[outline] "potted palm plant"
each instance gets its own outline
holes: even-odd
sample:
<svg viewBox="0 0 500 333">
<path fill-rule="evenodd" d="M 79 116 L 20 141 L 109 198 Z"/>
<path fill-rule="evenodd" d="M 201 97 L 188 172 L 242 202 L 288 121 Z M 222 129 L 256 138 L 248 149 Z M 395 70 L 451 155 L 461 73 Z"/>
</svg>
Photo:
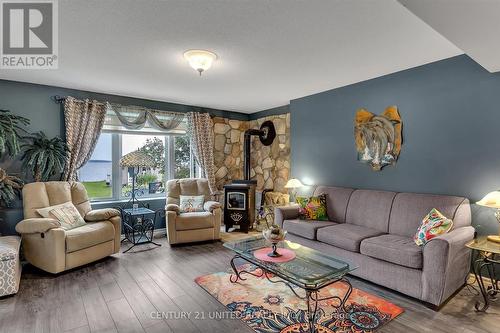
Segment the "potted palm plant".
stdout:
<svg viewBox="0 0 500 333">
<path fill-rule="evenodd" d="M 23 181 L 17 177 L 10 175 L 8 175 L 6 171 L 0 168 L 0 206 L 5 207 L 10 207 L 15 198 L 19 191 L 24 185 Z"/>
<path fill-rule="evenodd" d="M 31 172 L 35 181 L 48 181 L 51 177 L 57 173 L 61 173 L 63 170 L 68 150 L 67 146 L 63 139 L 57 136 L 53 138 L 48 138 L 44 132 L 41 131 L 25 138 L 27 142 L 20 147 L 25 151 L 21 157 L 23 169 Z"/>
<path fill-rule="evenodd" d="M 18 154 L 20 150 L 20 143 L 22 138 L 20 132 L 25 132 L 25 130 L 21 127 L 29 124 L 29 119 L 21 116 L 14 115 L 8 110 L 0 109 L 0 156 L 6 153 L 9 156 L 14 156 Z"/>
<path fill-rule="evenodd" d="M 29 124 L 29 119 L 12 114 L 9 110 L 0 109 L 0 158 L 5 154 L 12 157 L 19 153 L 21 146 L 20 142 L 22 138 L 20 133 L 25 131 L 22 127 Z M 9 207 L 20 189 L 22 188 L 23 182 L 18 178 L 14 176 L 8 175 L 4 169 L 0 168 L 0 206 L 5 207 Z"/>
</svg>

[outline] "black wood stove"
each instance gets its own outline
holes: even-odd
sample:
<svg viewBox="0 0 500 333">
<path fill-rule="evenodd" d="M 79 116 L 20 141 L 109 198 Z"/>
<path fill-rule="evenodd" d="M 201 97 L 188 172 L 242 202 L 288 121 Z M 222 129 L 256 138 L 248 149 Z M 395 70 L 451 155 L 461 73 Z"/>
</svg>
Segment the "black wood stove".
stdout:
<svg viewBox="0 0 500 333">
<path fill-rule="evenodd" d="M 250 143 L 252 136 L 258 136 L 262 144 L 266 146 L 271 145 L 276 136 L 275 128 L 272 121 L 265 121 L 259 129 L 250 129 L 244 132 L 244 180 L 235 180 L 230 184 L 224 186 L 224 222 L 226 232 L 235 225 L 240 226 L 240 231 L 247 232 L 252 229 L 256 211 L 255 206 L 255 197 L 256 181 L 250 179 Z"/>
</svg>

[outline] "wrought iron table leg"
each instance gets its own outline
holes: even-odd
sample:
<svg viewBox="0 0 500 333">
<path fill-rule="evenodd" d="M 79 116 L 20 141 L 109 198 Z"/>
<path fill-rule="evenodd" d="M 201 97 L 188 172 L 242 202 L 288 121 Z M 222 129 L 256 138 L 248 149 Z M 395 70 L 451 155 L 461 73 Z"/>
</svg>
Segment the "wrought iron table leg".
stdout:
<svg viewBox="0 0 500 333">
<path fill-rule="evenodd" d="M 126 250 L 121 253 L 126 253 L 136 246 L 138 244 L 132 244 L 132 246 L 131 246 Z"/>
<path fill-rule="evenodd" d="M 317 291 L 313 291 L 307 290 L 306 291 L 307 314 L 309 333 L 315 333 L 316 331 L 316 325 L 315 327 L 318 304 Z M 314 309 L 315 310 L 311 311 L 311 306 L 310 302 L 313 301 L 314 303 Z M 315 297 L 311 297 L 314 293 Z"/>
<path fill-rule="evenodd" d="M 256 277 L 262 277 L 265 273 L 264 269 L 259 267 L 260 271 L 261 269 L 261 274 L 255 274 L 251 272 L 244 270 L 240 270 L 239 272 L 234 262 L 236 258 L 237 259 L 241 259 L 247 261 L 246 259 L 238 255 L 236 255 L 231 259 L 230 263 L 235 277 L 233 281 L 233 274 L 231 274 L 229 278 L 231 283 L 235 283 L 239 280 L 243 281 L 247 279 L 243 277 L 242 276 L 243 273 L 252 275 Z"/>
<path fill-rule="evenodd" d="M 344 277 L 336 282 L 334 283 L 337 283 L 342 282 L 347 284 L 348 288 L 346 292 L 342 298 L 338 296 L 333 296 L 321 298 L 317 299 L 313 298 L 312 299 L 319 302 L 331 299 L 335 299 L 339 301 L 339 305 L 332 305 L 333 308 L 344 310 L 342 311 L 347 312 L 347 310 L 345 306 L 347 301 L 351 294 L 353 289 L 352 285 L 348 279 Z M 317 298 L 317 295 L 313 296 Z"/>
<path fill-rule="evenodd" d="M 301 296 L 296 292 L 291 284 L 283 280 L 274 281 L 269 277 L 268 273 L 264 268 L 260 267 L 261 273 L 257 274 L 244 270 L 238 270 L 235 263 L 235 259 L 241 259 L 250 263 L 249 261 L 238 255 L 236 255 L 231 259 L 230 264 L 234 274 L 230 274 L 229 279 L 231 283 L 235 283 L 240 280 L 247 280 L 241 274 L 249 274 L 258 277 L 265 276 L 271 283 L 283 283 L 288 286 L 295 295 L 300 299 L 304 299 L 307 303 L 307 322 L 310 333 L 316 333 L 316 328 L 315 324 L 318 318 L 316 318 L 318 314 L 318 304 L 319 302 L 331 299 L 336 299 L 339 301 L 339 305 L 333 307 L 341 310 L 347 313 L 345 305 L 352 292 L 353 288 L 351 283 L 347 278 L 343 277 L 331 283 L 343 282 L 347 284 L 348 288 L 346 292 L 342 298 L 338 296 L 334 296 L 322 298 L 318 298 L 318 290 L 310 289 L 305 289 L 305 296 Z M 311 302 L 314 302 L 314 307 L 311 306 Z"/>
<path fill-rule="evenodd" d="M 345 306 L 347 301 L 351 294 L 353 289 L 352 285 L 348 279 L 346 278 L 342 278 L 344 279 L 340 280 L 348 285 L 348 289 L 344 297 L 339 305 L 339 309 L 340 308 L 345 312 L 347 312 Z"/>
<path fill-rule="evenodd" d="M 483 278 L 481 274 L 484 267 L 488 265 L 489 264 L 483 260 L 485 259 L 482 258 L 477 260 L 476 261 L 473 266 L 473 270 L 476 280 L 478 283 L 480 291 L 484 301 L 484 305 L 482 307 L 480 301 L 475 302 L 475 307 L 476 311 L 483 312 L 487 310 L 489 306 L 489 300 L 488 293 L 485 286 Z"/>
</svg>

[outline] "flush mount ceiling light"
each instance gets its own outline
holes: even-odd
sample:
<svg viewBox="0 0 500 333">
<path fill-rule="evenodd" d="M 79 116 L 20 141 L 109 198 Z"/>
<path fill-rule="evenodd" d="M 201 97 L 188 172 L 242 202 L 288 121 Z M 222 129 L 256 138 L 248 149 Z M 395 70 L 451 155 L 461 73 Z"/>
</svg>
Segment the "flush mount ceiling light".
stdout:
<svg viewBox="0 0 500 333">
<path fill-rule="evenodd" d="M 192 49 L 194 50 L 189 50 L 184 52 L 184 58 L 188 61 L 190 66 L 194 69 L 199 72 L 200 76 L 202 72 L 207 70 L 211 67 L 213 62 L 217 59 L 217 55 L 215 53 L 205 50 L 198 50 Z"/>
</svg>

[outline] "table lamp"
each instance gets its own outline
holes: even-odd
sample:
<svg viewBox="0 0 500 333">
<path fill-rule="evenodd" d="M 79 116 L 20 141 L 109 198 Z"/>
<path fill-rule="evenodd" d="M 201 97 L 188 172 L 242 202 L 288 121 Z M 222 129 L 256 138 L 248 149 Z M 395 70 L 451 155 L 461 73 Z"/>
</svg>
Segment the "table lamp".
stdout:
<svg viewBox="0 0 500 333">
<path fill-rule="evenodd" d="M 289 201 L 294 202 L 295 202 L 297 191 L 297 189 L 304 186 L 301 182 L 300 180 L 293 178 L 289 180 L 288 181 L 284 187 L 288 189 L 291 189 L 291 195 L 292 199 Z"/>
<path fill-rule="evenodd" d="M 495 216 L 498 222 L 500 223 L 500 191 L 494 191 L 489 193 L 485 196 L 479 201 L 476 204 L 483 206 L 492 208 L 496 208 Z M 490 241 L 497 242 L 495 243 L 500 243 L 500 235 L 490 235 L 486 238 Z"/>
<path fill-rule="evenodd" d="M 120 160 L 120 167 L 126 167 L 132 170 L 132 185 L 131 198 L 127 204 L 131 202 L 132 206 L 139 202 L 136 198 L 136 192 L 139 190 L 135 188 L 136 182 L 136 177 L 139 172 L 141 167 L 148 168 L 154 168 L 155 164 L 152 158 L 146 154 L 142 152 L 138 151 L 134 151 L 123 156 Z"/>
</svg>

